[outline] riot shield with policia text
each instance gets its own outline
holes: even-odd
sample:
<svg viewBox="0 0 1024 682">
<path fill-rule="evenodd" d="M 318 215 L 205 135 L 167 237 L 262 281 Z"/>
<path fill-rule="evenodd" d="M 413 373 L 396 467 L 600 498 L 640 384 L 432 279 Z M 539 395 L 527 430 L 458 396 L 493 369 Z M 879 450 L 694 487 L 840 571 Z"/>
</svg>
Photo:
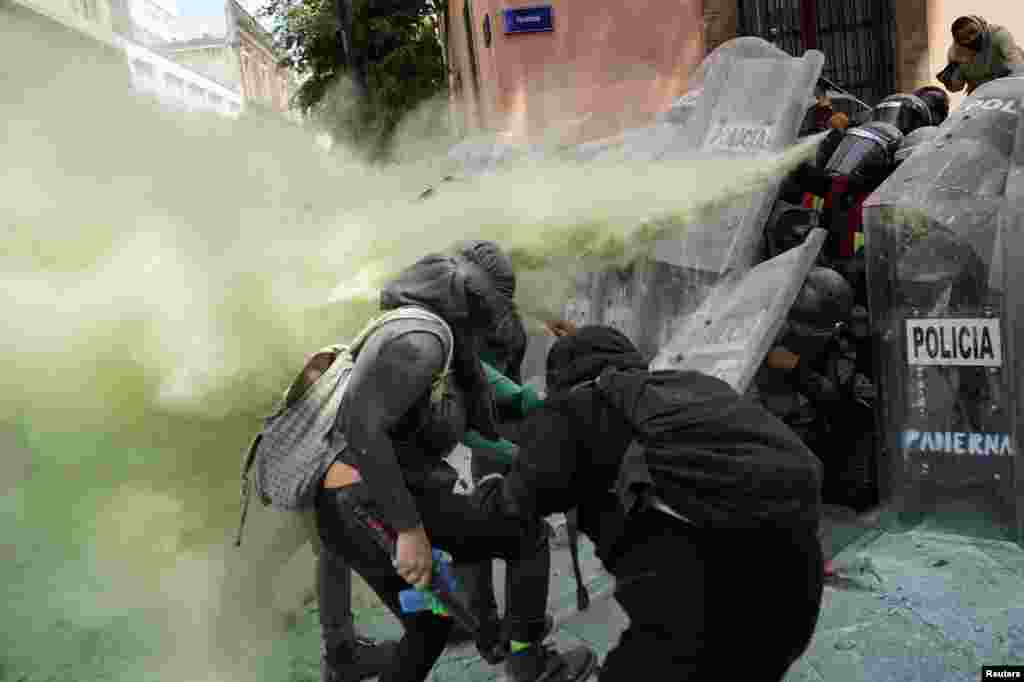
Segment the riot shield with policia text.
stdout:
<svg viewBox="0 0 1024 682">
<path fill-rule="evenodd" d="M 599 272 L 582 279 L 575 298 L 566 309 L 566 316 L 578 323 L 599 323 L 614 326 L 631 338 L 642 352 L 652 359 L 711 294 L 717 284 L 727 278 L 729 287 L 760 260 L 763 228 L 778 195 L 781 178 L 763 188 L 748 194 L 686 226 L 682 237 L 658 242 L 649 257 L 626 269 Z M 700 82 L 687 84 L 700 91 L 684 124 L 672 134 L 638 139 L 636 149 L 625 148 L 626 157 L 657 161 L 701 157 L 757 159 L 779 154 L 796 143 L 800 124 L 824 63 L 824 55 L 812 49 L 797 59 L 759 38 L 743 37 L 727 42 L 711 53 L 697 71 Z M 649 148 L 653 141 L 663 146 L 659 149 Z"/>
<path fill-rule="evenodd" d="M 651 364 L 651 370 L 683 369 L 699 371 L 723 380 L 739 393 L 745 393 L 785 322 L 788 314 L 820 252 L 826 237 L 825 229 L 813 229 L 803 244 L 760 264 L 745 274 L 721 283 L 698 311 L 688 318 L 677 334 L 661 351 Z"/>
<path fill-rule="evenodd" d="M 1016 521 L 1021 501 L 1012 477 L 1018 450 L 1013 433 L 1017 391 L 1012 340 L 1016 319 L 1007 305 L 999 224 L 1020 211 L 1021 201 L 1006 197 L 1007 180 L 1021 122 L 1022 79 L 1001 79 L 982 86 L 878 188 L 865 204 L 864 214 L 870 310 L 875 337 L 879 384 L 879 420 L 886 430 L 881 482 L 883 502 L 891 502 L 898 521 L 914 524 L 926 519 L 945 529 L 1021 540 Z"/>
</svg>

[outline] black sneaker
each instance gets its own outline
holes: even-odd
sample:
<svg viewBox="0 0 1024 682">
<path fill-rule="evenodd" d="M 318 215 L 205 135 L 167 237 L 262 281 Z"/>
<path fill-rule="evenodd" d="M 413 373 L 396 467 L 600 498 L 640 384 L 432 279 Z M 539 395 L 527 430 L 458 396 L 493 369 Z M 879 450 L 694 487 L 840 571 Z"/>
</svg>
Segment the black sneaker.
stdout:
<svg viewBox="0 0 1024 682">
<path fill-rule="evenodd" d="M 457 646 L 475 641 L 476 635 L 457 622 L 456 622 L 451 629 L 448 640 L 448 646 Z"/>
<path fill-rule="evenodd" d="M 494 618 L 479 638 L 459 624 L 454 625 L 448 640 L 448 646 L 458 646 L 472 642 L 475 642 L 481 657 L 489 663 L 495 665 L 504 661 L 509 652 L 509 637 L 503 622 L 494 613 Z M 550 636 L 554 629 L 554 619 L 548 614 L 545 618 L 545 628 L 540 639 L 543 640 Z"/>
<path fill-rule="evenodd" d="M 508 642 L 504 635 L 501 621 L 497 614 L 493 613 L 490 618 L 485 620 L 479 633 L 472 632 L 457 623 L 453 626 L 447 642 L 448 647 L 459 646 L 470 643 L 475 643 L 482 658 L 492 665 L 502 662 L 507 654 Z"/>
<path fill-rule="evenodd" d="M 340 646 L 328 657 L 322 660 L 322 682 L 359 682 L 379 676 L 391 663 L 397 652 L 398 643 L 393 641 L 380 642 L 364 637 L 356 637 L 353 641 Z"/>
<path fill-rule="evenodd" d="M 505 662 L 506 674 L 511 682 L 584 682 L 597 670 L 598 658 L 594 651 L 586 647 L 575 647 L 559 654 L 551 644 L 541 643 L 520 652 L 509 654 Z"/>
</svg>

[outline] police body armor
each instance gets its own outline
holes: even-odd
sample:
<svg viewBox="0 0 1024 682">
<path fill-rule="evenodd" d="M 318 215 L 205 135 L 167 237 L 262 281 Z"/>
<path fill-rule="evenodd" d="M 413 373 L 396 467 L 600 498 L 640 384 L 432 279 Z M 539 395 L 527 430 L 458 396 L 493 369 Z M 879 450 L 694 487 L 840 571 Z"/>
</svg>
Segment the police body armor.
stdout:
<svg viewBox="0 0 1024 682">
<path fill-rule="evenodd" d="M 862 383 L 871 381 L 858 371 L 857 345 L 851 341 L 851 316 L 855 302 L 855 290 L 840 273 L 828 268 L 816 267 L 809 274 L 792 308 L 776 345 L 801 356 L 798 369 L 789 373 L 765 368 L 758 375 L 758 393 L 763 404 L 791 427 L 825 464 L 825 501 L 864 510 L 876 500 L 874 418 L 870 398 Z"/>
<path fill-rule="evenodd" d="M 833 261 L 851 258 L 856 250 L 856 234 L 862 231 L 860 209 L 868 195 L 885 180 L 895 167 L 895 156 L 904 138 L 902 131 L 890 123 L 875 121 L 849 130 L 828 162 L 824 170 L 830 181 L 822 223 L 829 230 L 830 236 L 825 252 Z"/>
</svg>

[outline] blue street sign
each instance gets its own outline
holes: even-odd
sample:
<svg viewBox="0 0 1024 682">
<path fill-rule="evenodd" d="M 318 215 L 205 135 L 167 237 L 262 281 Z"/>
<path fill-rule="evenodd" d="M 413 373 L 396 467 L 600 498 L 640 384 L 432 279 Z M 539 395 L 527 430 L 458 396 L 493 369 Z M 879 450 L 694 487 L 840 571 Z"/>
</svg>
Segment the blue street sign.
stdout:
<svg viewBox="0 0 1024 682">
<path fill-rule="evenodd" d="M 506 34 L 553 31 L 553 10 L 551 5 L 509 9 L 503 11 Z"/>
</svg>

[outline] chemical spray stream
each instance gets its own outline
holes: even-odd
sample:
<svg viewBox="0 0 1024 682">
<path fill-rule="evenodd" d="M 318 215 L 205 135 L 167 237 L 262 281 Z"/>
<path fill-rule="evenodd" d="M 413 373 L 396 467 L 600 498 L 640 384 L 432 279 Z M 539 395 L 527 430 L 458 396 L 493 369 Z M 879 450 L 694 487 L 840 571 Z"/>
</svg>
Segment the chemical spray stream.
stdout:
<svg viewBox="0 0 1024 682">
<path fill-rule="evenodd" d="M 269 618 L 268 583 L 301 540 L 301 524 L 279 518 L 263 528 L 251 522 L 246 542 L 267 552 L 236 555 L 227 545 L 236 518 L 238 461 L 252 431 L 309 352 L 354 332 L 374 310 L 376 289 L 384 278 L 423 255 L 474 236 L 499 240 L 514 252 L 522 269 L 523 299 L 536 316 L 554 314 L 577 269 L 627 261 L 725 199 L 749 190 L 803 154 L 752 164 L 709 160 L 659 165 L 513 165 L 499 173 L 447 185 L 427 202 L 413 202 L 418 191 L 435 179 L 436 162 L 370 169 L 339 150 L 327 155 L 306 132 L 268 119 L 229 120 L 164 111 L 128 93 L 126 65 L 87 58 L 69 40 L 14 19 L 0 29 L 0 61 L 10 66 L 0 97 L 6 127 L 0 138 L 5 163 L 0 175 L 0 228 L 6 230 L 0 270 L 0 422 L 5 428 L 5 470 L 18 477 L 0 495 L 3 571 L 7 626 L 0 637 L 0 679 L 233 680 L 286 679 L 289 671 L 263 656 L 282 635 Z"/>
</svg>

